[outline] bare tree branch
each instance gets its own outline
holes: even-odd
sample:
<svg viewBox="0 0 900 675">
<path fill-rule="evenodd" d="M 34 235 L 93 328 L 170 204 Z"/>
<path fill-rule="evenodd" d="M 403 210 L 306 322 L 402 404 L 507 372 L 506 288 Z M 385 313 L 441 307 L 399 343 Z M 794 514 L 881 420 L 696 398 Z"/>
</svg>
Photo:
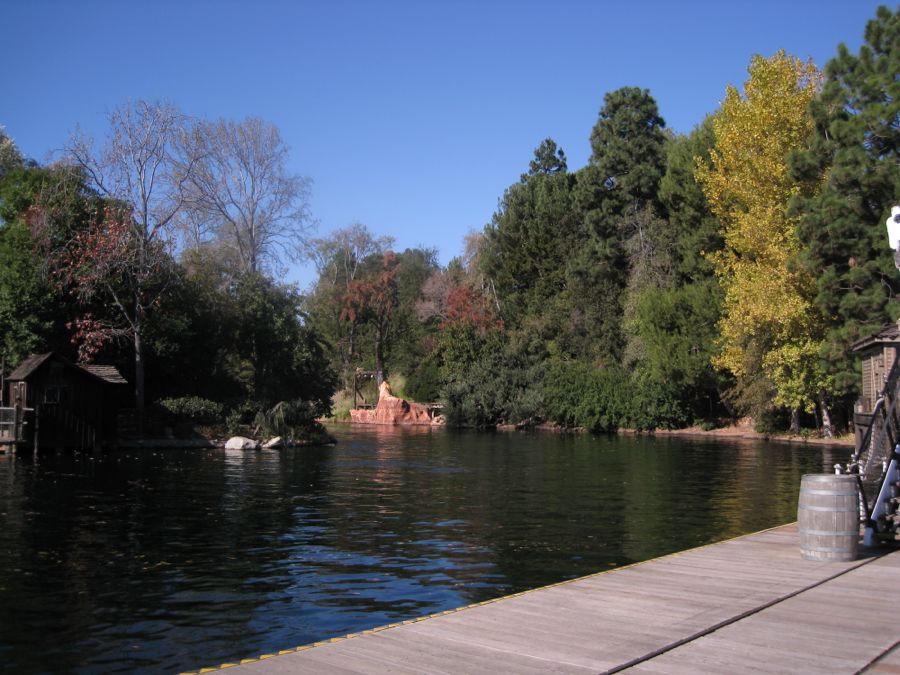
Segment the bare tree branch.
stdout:
<svg viewBox="0 0 900 675">
<path fill-rule="evenodd" d="M 185 156 L 195 163 L 185 182 L 187 202 L 191 221 L 197 233 L 211 234 L 217 241 L 233 250 L 241 272 L 253 272 L 283 268 L 285 260 L 297 261 L 303 250 L 310 220 L 308 204 L 311 182 L 309 178 L 289 173 L 287 168 L 288 150 L 277 128 L 257 118 L 249 118 L 239 122 L 221 119 L 214 122 L 203 121 L 196 124 L 185 138 Z"/>
<path fill-rule="evenodd" d="M 125 104 L 108 115 L 110 130 L 108 140 L 101 150 L 95 150 L 93 141 L 79 132 L 73 136 L 68 149 L 69 159 L 82 168 L 99 193 L 120 206 L 124 214 L 119 221 L 126 230 L 119 229 L 114 237 L 108 223 L 101 224 L 104 229 L 95 233 L 96 250 L 76 252 L 97 267 L 82 280 L 87 293 L 102 288 L 130 327 L 134 339 L 135 361 L 135 394 L 139 417 L 142 418 L 144 401 L 144 360 L 142 343 L 144 324 L 148 312 L 166 288 L 169 253 L 175 239 L 174 226 L 176 217 L 184 203 L 183 186 L 193 164 L 178 157 L 185 119 L 175 107 L 166 103 L 137 101 Z M 127 284 L 131 297 L 123 298 L 109 280 L 114 276 Z"/>
</svg>

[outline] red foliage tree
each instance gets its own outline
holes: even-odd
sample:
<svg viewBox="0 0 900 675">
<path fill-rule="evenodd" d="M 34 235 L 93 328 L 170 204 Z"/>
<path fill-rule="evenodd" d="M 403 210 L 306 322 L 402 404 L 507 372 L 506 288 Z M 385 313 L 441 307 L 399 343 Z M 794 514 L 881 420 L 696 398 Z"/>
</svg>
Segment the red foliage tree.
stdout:
<svg viewBox="0 0 900 675">
<path fill-rule="evenodd" d="M 50 278 L 59 289 L 72 295 L 85 309 L 84 314 L 67 326 L 73 333 L 73 341 L 78 347 L 80 360 L 91 361 L 111 339 L 130 338 L 134 342 L 137 404 L 141 413 L 143 405 L 143 334 L 148 311 L 158 303 L 167 286 L 165 282 L 171 258 L 164 243 L 136 223 L 129 208 L 113 202 L 107 202 L 101 207 L 95 208 L 84 223 L 72 231 L 66 241 L 60 242 L 45 229 L 49 226 L 40 206 L 34 207 L 29 214 L 29 221 L 36 242 L 44 242 Z M 119 318 L 118 324 L 95 318 L 89 308 L 97 302 L 107 304 Z"/>
<path fill-rule="evenodd" d="M 447 297 L 445 315 L 439 326 L 441 330 L 462 324 L 469 326 L 479 335 L 484 335 L 494 330 L 501 330 L 503 326 L 502 319 L 497 317 L 492 305 L 484 294 L 478 292 L 468 285 L 461 285 L 451 290 Z"/>
<path fill-rule="evenodd" d="M 399 260 L 394 252 L 388 251 L 383 254 L 380 267 L 374 275 L 353 280 L 348 285 L 343 300 L 343 308 L 340 316 L 341 320 L 356 325 L 367 324 L 372 326 L 374 333 L 374 349 L 376 380 L 379 387 L 384 378 L 384 345 L 389 336 L 390 318 L 398 304 L 397 283 L 396 278 L 399 265 Z"/>
</svg>

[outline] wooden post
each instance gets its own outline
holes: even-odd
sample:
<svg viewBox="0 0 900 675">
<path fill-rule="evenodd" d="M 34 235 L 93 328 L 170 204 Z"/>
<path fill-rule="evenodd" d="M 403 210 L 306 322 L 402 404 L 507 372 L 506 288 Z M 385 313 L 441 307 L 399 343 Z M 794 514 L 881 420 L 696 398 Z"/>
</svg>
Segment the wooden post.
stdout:
<svg viewBox="0 0 900 675">
<path fill-rule="evenodd" d="M 13 398 L 14 412 L 13 427 L 12 431 L 14 444 L 24 440 L 23 428 L 24 414 L 24 410 L 26 402 L 24 394 L 24 383 L 18 383 L 15 387 Z"/>
<path fill-rule="evenodd" d="M 34 428 L 33 449 L 35 453 L 38 451 L 39 445 L 39 415 L 40 405 L 36 402 L 34 405 Z"/>
<path fill-rule="evenodd" d="M 14 409 L 12 431 L 11 429 L 13 445 L 14 444 L 22 439 L 22 417 L 23 415 L 21 402 L 17 399 L 14 402 Z"/>
</svg>

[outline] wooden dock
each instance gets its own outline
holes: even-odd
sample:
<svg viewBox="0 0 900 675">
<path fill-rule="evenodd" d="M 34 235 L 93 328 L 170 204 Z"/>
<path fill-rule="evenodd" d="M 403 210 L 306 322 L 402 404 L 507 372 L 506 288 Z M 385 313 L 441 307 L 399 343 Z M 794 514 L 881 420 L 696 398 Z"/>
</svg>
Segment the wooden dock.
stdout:
<svg viewBox="0 0 900 675">
<path fill-rule="evenodd" d="M 800 558 L 796 523 L 583 578 L 428 617 L 221 666 L 231 675 L 298 673 L 411 673 L 666 673 L 851 673 L 863 671 L 900 673 L 900 620 L 900 549 L 861 550 L 859 559 L 850 563 L 814 562 Z"/>
</svg>

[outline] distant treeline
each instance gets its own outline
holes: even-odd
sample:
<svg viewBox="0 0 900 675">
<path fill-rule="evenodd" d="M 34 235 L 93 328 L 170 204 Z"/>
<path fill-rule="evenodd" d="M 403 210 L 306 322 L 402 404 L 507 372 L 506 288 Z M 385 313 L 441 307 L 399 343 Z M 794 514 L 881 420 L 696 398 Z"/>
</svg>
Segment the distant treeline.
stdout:
<svg viewBox="0 0 900 675">
<path fill-rule="evenodd" d="M 896 318 L 899 281 L 883 224 L 900 195 L 900 84 L 900 17 L 880 7 L 858 55 L 841 46 L 823 71 L 786 53 L 753 57 L 743 89 L 727 88 L 722 106 L 686 137 L 669 132 L 649 91 L 629 86 L 606 94 L 591 136 L 588 165 L 571 171 L 561 148 L 550 138 L 541 142 L 521 177 L 505 191 L 490 224 L 466 237 L 464 254 L 441 268 L 434 249 L 393 250 L 393 241 L 356 224 L 316 239 L 306 230 L 308 179 L 286 172 L 286 150 L 276 129 L 258 120 L 189 120 L 166 104 L 137 102 L 112 113 L 107 144 L 95 149 L 85 138 L 73 138 L 62 161 L 43 167 L 25 159 L 0 131 L 0 353 L 8 369 L 30 352 L 56 349 L 71 357 L 117 362 L 136 384 L 137 406 L 164 398 L 171 410 L 220 411 L 235 423 L 287 401 L 297 420 L 345 410 L 358 369 L 389 378 L 397 394 L 420 401 L 441 401 L 450 424 L 481 426 L 551 422 L 594 430 L 675 428 L 751 415 L 762 430 L 845 427 L 860 382 L 850 344 Z M 320 276 L 307 295 L 278 282 L 288 263 L 312 260 Z"/>
<path fill-rule="evenodd" d="M 439 270 L 430 251 L 390 252 L 390 244 L 357 225 L 317 243 L 320 278 L 307 302 L 311 323 L 330 346 L 332 363 L 349 386 L 353 369 L 360 366 L 402 376 L 405 394 L 420 400 L 442 400 L 450 422 L 464 425 L 530 424 L 548 421 L 593 429 L 679 427 L 750 415 L 761 429 L 846 426 L 860 380 L 850 343 L 880 328 L 897 314 L 894 296 L 900 282 L 887 243 L 884 221 L 900 195 L 898 74 L 900 23 L 897 14 L 882 7 L 866 29 L 866 43 L 856 56 L 842 46 L 823 72 L 785 53 L 752 59 L 744 89 L 728 88 L 722 106 L 686 137 L 669 133 L 649 91 L 629 86 L 607 94 L 590 137 L 592 153 L 587 166 L 571 172 L 562 149 L 549 137 L 540 144 L 524 174 L 505 191 L 491 223 L 467 239 L 464 255 Z"/>
</svg>

